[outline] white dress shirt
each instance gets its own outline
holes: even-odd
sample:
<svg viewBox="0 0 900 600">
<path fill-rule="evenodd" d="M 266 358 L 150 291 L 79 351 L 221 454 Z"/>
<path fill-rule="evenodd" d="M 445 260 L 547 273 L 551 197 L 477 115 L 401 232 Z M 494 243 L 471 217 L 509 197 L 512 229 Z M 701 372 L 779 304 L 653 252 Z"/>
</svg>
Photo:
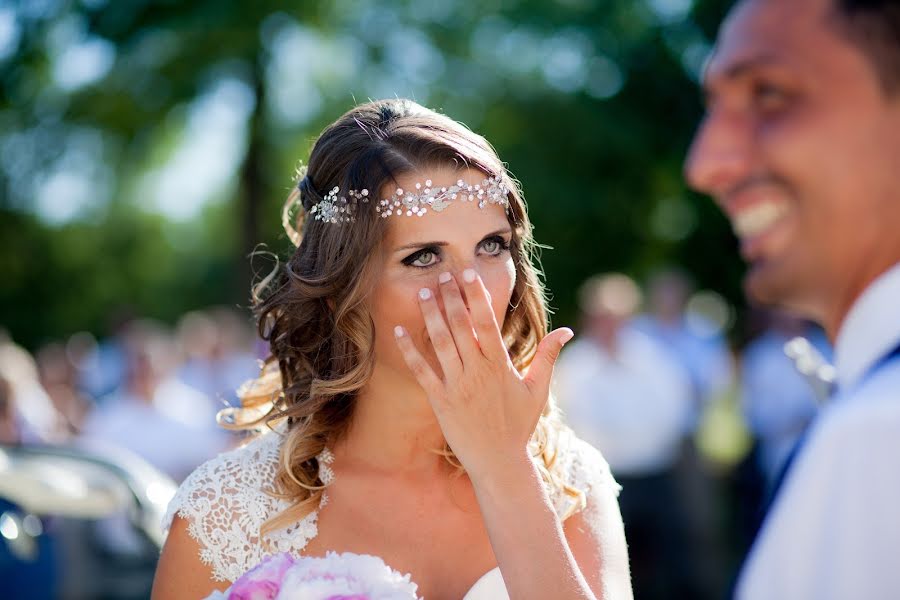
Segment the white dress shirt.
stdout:
<svg viewBox="0 0 900 600">
<path fill-rule="evenodd" d="M 745 565 L 736 591 L 740 600 L 789 598 L 799 600 L 861 599 L 872 600 L 900 598 L 900 356 L 895 352 L 900 342 L 900 264 L 896 265 L 871 284 L 852 306 L 837 336 L 835 352 L 839 388 L 837 395 L 820 413 L 780 492 Z"/>
</svg>

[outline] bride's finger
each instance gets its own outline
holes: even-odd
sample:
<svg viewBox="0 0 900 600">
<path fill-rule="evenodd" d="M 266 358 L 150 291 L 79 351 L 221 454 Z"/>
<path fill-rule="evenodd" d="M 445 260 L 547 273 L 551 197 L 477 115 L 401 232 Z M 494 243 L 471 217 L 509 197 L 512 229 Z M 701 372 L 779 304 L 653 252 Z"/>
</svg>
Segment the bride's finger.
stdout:
<svg viewBox="0 0 900 600">
<path fill-rule="evenodd" d="M 462 372 L 462 363 L 455 342 L 439 309 L 434 293 L 428 288 L 422 288 L 418 295 L 420 308 L 422 312 L 428 333 L 443 371 L 445 381 L 455 380 Z"/>
<path fill-rule="evenodd" d="M 429 398 L 443 398 L 443 383 L 420 353 L 404 328 L 400 326 L 396 326 L 394 331 L 397 344 L 407 365 L 420 385 L 425 391 Z"/>
<path fill-rule="evenodd" d="M 467 363 L 477 358 L 483 358 L 474 334 L 473 327 L 469 314 L 462 297 L 457 282 L 448 271 L 439 276 L 440 289 L 449 326 L 465 369 Z"/>
<path fill-rule="evenodd" d="M 482 353 L 490 360 L 498 364 L 506 364 L 509 360 L 508 354 L 489 299 L 489 294 L 477 272 L 473 269 L 466 269 L 463 273 L 463 286 L 468 302 L 470 315 Z"/>
</svg>

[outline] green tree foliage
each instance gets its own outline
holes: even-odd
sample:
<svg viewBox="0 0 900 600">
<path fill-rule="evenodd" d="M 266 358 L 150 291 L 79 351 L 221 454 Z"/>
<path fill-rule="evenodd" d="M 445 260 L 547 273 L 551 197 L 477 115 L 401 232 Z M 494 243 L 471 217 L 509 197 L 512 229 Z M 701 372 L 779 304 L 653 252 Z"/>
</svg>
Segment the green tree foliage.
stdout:
<svg viewBox="0 0 900 600">
<path fill-rule="evenodd" d="M 246 305 L 251 274 L 248 254 L 260 241 L 282 254 L 289 248 L 280 228 L 280 207 L 298 162 L 306 156 L 316 132 L 359 100 L 387 96 L 408 96 L 457 118 L 487 137 L 523 184 L 539 241 L 553 248 L 542 253 L 559 324 L 575 319 L 574 290 L 582 279 L 601 270 L 622 270 L 641 277 L 662 264 L 681 264 L 700 283 L 740 303 L 740 266 L 727 225 L 711 202 L 685 191 L 680 165 L 701 111 L 696 80 L 725 3 L 717 0 L 486 0 L 477 3 L 458 0 L 334 0 L 330 2 L 215 2 L 43 0 L 0 8 L 0 230 L 4 251 L 0 257 L 0 324 L 28 346 L 86 328 L 103 335 L 112 317 L 123 310 L 169 320 L 186 310 L 213 303 Z"/>
</svg>

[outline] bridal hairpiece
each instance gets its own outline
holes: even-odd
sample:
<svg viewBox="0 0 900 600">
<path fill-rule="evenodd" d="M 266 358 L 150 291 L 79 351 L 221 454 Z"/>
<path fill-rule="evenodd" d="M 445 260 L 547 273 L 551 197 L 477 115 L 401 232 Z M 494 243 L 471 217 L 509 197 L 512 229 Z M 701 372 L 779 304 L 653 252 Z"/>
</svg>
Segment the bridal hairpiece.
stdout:
<svg viewBox="0 0 900 600">
<path fill-rule="evenodd" d="M 384 218 L 394 215 L 423 216 L 429 208 L 440 213 L 453 201 L 458 199 L 471 202 L 477 201 L 479 208 L 484 208 L 488 203 L 501 205 L 508 209 L 508 188 L 499 177 L 491 177 L 478 184 L 467 184 L 461 179 L 449 187 L 433 187 L 430 179 L 425 181 L 424 186 L 420 183 L 415 184 L 415 191 L 408 191 L 398 188 L 390 198 L 382 199 L 376 206 L 376 211 Z"/>
<path fill-rule="evenodd" d="M 324 221 L 330 223 L 336 223 L 349 222 L 355 219 L 355 207 L 358 202 L 368 202 L 368 197 L 369 193 L 367 189 L 363 189 L 359 191 L 351 190 L 348 193 L 349 199 L 344 196 L 339 196 L 340 191 L 338 187 L 333 187 L 323 199 L 323 200 L 312 206 L 310 212 L 314 217 L 315 220 Z"/>
<path fill-rule="evenodd" d="M 451 186 L 435 187 L 430 179 L 423 183 L 416 183 L 414 191 L 397 188 L 390 198 L 381 199 L 376 205 L 375 210 L 383 218 L 394 216 L 423 216 L 430 209 L 436 212 L 441 212 L 454 201 L 478 202 L 478 206 L 483 209 L 487 204 L 497 204 L 509 209 L 508 193 L 510 188 L 498 177 L 490 177 L 477 184 L 467 184 L 461 179 Z M 340 195 L 339 187 L 333 187 L 324 198 L 310 209 L 313 219 L 330 223 L 340 223 L 354 221 L 357 204 L 369 202 L 369 193 L 368 189 L 356 190 L 349 190 L 346 196 Z"/>
</svg>

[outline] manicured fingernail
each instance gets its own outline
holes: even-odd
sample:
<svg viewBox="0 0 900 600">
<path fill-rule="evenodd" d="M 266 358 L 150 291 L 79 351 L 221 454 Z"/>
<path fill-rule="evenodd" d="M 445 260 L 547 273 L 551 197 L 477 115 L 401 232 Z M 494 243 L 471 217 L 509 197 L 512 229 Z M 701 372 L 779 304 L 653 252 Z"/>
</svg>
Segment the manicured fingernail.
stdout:
<svg viewBox="0 0 900 600">
<path fill-rule="evenodd" d="M 439 275 L 438 280 L 441 284 L 445 284 L 450 282 L 452 278 L 451 274 L 448 272 L 444 272 Z"/>
<path fill-rule="evenodd" d="M 419 292 L 419 296 L 421 300 L 427 300 L 431 297 L 431 293 L 430 289 L 426 288 L 422 288 Z"/>
<path fill-rule="evenodd" d="M 405 333 L 403 327 L 399 326 L 395 326 L 394 331 L 396 337 L 398 338 L 403 337 Z"/>
<path fill-rule="evenodd" d="M 476 272 L 472 269 L 466 269 L 463 273 L 463 278 L 467 283 L 471 283 L 475 281 L 476 277 Z"/>
<path fill-rule="evenodd" d="M 561 340 L 562 344 L 565 344 L 569 342 L 574 336 L 574 332 L 570 329 L 566 329 L 565 333 L 561 336 Z"/>
</svg>

